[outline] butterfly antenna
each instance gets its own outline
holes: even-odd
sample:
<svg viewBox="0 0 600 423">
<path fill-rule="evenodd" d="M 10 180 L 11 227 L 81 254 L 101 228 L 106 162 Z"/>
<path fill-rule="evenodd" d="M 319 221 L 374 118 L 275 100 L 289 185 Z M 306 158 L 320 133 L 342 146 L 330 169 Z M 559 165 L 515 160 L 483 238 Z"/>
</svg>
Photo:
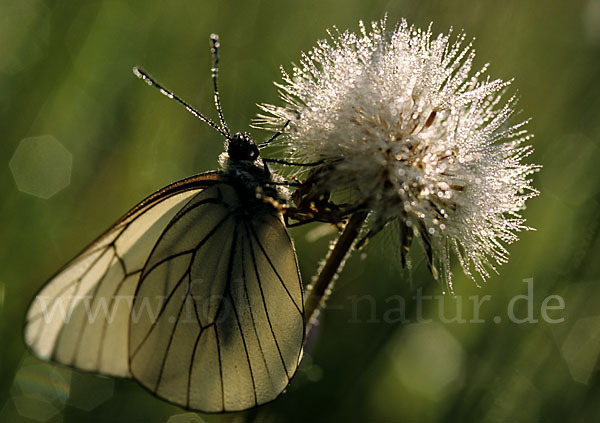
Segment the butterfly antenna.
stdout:
<svg viewBox="0 0 600 423">
<path fill-rule="evenodd" d="M 229 129 L 224 119 L 221 105 L 220 101 L 220 97 L 218 87 L 219 56 L 219 52 L 220 44 L 218 35 L 214 33 L 210 35 L 211 44 L 212 62 L 211 74 L 213 83 L 214 99 L 215 106 L 217 110 L 219 117 L 220 125 L 227 135 L 227 138 L 231 138 Z"/>
<path fill-rule="evenodd" d="M 218 125 L 195 109 L 189 104 L 164 87 L 147 73 L 138 67 L 134 67 L 133 72 L 137 77 L 145 81 L 148 85 L 156 87 L 161 93 L 169 98 L 174 100 L 186 108 L 190 113 L 216 130 L 222 135 L 227 138 L 230 138 L 228 131 L 226 132 Z"/>
</svg>

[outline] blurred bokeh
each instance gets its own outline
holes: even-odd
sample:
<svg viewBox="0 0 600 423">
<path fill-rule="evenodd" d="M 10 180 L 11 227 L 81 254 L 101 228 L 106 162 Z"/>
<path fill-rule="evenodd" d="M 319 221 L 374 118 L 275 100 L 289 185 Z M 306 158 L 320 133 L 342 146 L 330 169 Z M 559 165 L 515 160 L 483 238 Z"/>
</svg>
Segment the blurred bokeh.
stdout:
<svg viewBox="0 0 600 423">
<path fill-rule="evenodd" d="M 552 1 L 474 1 L 470 0 L 336 1 L 88 1 L 0 0 L 0 422 L 103 422 L 107 421 L 184 422 L 241 421 L 498 422 L 587 422 L 599 419 L 600 288 L 599 225 L 600 213 L 600 0 Z M 332 27 L 358 29 L 357 21 L 379 19 L 387 12 L 390 23 L 404 17 L 421 28 L 434 21 L 433 32 L 445 32 L 451 26 L 476 38 L 477 64 L 491 62 L 490 75 L 515 81 L 524 118 L 533 117 L 529 126 L 536 151 L 530 161 L 544 165 L 534 184 L 543 194 L 529 202 L 525 215 L 537 231 L 523 233 L 520 241 L 510 247 L 511 261 L 480 288 L 460 274 L 455 283 L 456 297 L 426 298 L 441 295 L 442 289 L 428 274 L 416 247 L 412 273 L 400 272 L 397 257 L 386 247 L 384 237 L 371 245 L 366 258 L 356 253 L 347 265 L 307 351 L 301 369 L 284 395 L 269 405 L 238 415 L 195 415 L 161 401 L 130 381 L 99 378 L 40 362 L 26 352 L 21 335 L 24 313 L 34 293 L 52 273 L 141 198 L 169 182 L 216 167 L 224 141 L 213 131 L 133 76 L 131 66 L 139 64 L 205 113 L 213 116 L 208 35 L 219 32 L 222 41 L 221 100 L 231 128 L 246 129 L 260 102 L 278 103 L 273 81 L 279 80 L 279 66 L 294 62 Z M 333 235 L 318 236 L 319 225 L 292 230 L 304 279 L 309 282 Z M 253 131 L 259 141 L 269 135 Z"/>
</svg>

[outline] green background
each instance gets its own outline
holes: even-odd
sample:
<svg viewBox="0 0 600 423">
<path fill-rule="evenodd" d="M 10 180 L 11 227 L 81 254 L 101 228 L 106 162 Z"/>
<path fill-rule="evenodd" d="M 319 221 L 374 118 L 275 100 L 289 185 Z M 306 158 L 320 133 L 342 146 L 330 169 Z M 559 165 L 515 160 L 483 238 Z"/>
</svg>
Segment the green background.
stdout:
<svg viewBox="0 0 600 423">
<path fill-rule="evenodd" d="M 591 421 L 600 415 L 600 386 L 596 363 L 600 352 L 599 219 L 600 6 L 600 0 L 576 1 L 352 1 L 86 1 L 0 0 L 0 264 L 0 422 L 41 421 L 131 421 L 160 422 L 206 421 L 399 421 L 416 422 Z M 51 274 L 143 196 L 177 179 L 215 168 L 224 141 L 212 130 L 132 76 L 131 67 L 139 64 L 205 113 L 214 117 L 209 70 L 208 34 L 218 32 L 222 40 L 221 73 L 222 102 L 229 126 L 246 130 L 259 102 L 279 103 L 272 82 L 280 79 L 279 65 L 289 66 L 333 25 L 356 30 L 358 20 L 380 19 L 386 11 L 391 24 L 403 17 L 423 28 L 432 20 L 434 33 L 463 29 L 475 42 L 478 66 L 491 61 L 490 75 L 515 81 L 524 118 L 530 117 L 535 152 L 530 161 L 544 166 L 534 183 L 542 195 L 530 201 L 524 214 L 537 231 L 523 233 L 520 241 L 510 247 L 511 261 L 479 289 L 456 269 L 455 297 L 424 301 L 423 316 L 433 321 L 419 324 L 393 322 L 400 294 L 406 299 L 406 318 L 414 321 L 419 309 L 411 297 L 421 288 L 423 295 L 441 295 L 441 287 L 428 276 L 419 247 L 414 249 L 415 270 L 410 274 L 399 271 L 398 256 L 384 243 L 384 235 L 368 249 L 366 258 L 356 253 L 347 265 L 299 372 L 285 394 L 267 406 L 243 414 L 194 417 L 151 396 L 134 382 L 102 379 L 39 363 L 26 352 L 21 335 L 23 317 L 31 297 Z M 72 170 L 68 186 L 46 200 L 18 190 L 14 175 L 33 184 L 58 184 L 65 178 L 64 154 L 52 149 L 27 163 L 9 162 L 23 139 L 50 134 L 72 154 Z M 310 281 L 332 235 L 309 242 L 319 225 L 293 230 L 304 281 Z M 562 324 L 543 321 L 540 311 L 545 297 L 560 294 L 566 307 L 547 313 Z M 519 323 L 506 317 L 512 301 L 517 317 L 526 317 L 529 305 L 538 323 Z M 438 308 L 443 304 L 446 318 L 455 316 L 458 308 L 467 322 L 446 323 Z M 483 302 L 476 320 L 471 295 Z M 527 294 L 528 278 L 532 289 L 528 300 L 514 296 Z M 269 135 L 253 130 L 259 141 Z"/>
</svg>

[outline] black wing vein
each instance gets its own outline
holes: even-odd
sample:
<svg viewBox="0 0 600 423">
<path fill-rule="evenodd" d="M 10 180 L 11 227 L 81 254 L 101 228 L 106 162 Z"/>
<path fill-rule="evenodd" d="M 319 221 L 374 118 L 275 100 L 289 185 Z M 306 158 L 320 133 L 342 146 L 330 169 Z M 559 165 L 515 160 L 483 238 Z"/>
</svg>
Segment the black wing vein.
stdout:
<svg viewBox="0 0 600 423">
<path fill-rule="evenodd" d="M 156 384 L 154 390 L 155 392 L 158 391 L 162 378 L 167 359 L 169 355 L 170 350 L 178 324 L 179 324 L 182 312 L 188 297 L 190 293 L 190 285 L 188 285 L 188 288 L 184 296 L 178 311 L 175 321 L 173 325 L 173 329 L 170 334 L 165 353 L 164 354 Z"/>
<path fill-rule="evenodd" d="M 274 331 L 267 307 L 266 300 L 264 294 L 260 276 L 256 260 L 253 249 L 251 247 L 250 249 L 253 265 L 259 288 L 261 294 L 262 302 L 270 330 L 274 341 L 278 351 L 278 353 L 287 377 L 288 373 L 286 364 Z M 250 225 L 245 225 L 248 236 L 250 239 L 250 229 L 247 227 Z"/>
<path fill-rule="evenodd" d="M 245 255 L 246 253 L 244 249 L 245 246 L 243 242 L 242 245 L 241 257 L 242 263 L 242 274 L 243 280 L 244 294 L 248 307 L 249 312 L 251 319 L 252 325 L 257 342 L 267 373 L 270 373 L 270 371 L 266 358 L 259 334 L 257 329 L 254 314 L 250 300 L 248 290 L 248 282 L 246 276 L 246 260 Z"/>
<path fill-rule="evenodd" d="M 252 225 L 249 225 L 253 236 L 261 251 L 278 279 L 285 290 L 288 296 L 300 314 L 303 315 L 303 312 L 300 307 L 296 302 L 290 292 L 288 288 L 285 284 L 282 278 L 277 269 L 274 265 L 271 259 L 260 241 Z"/>
<path fill-rule="evenodd" d="M 234 253 L 236 249 L 237 245 L 237 225 L 234 235 L 234 239 L 231 251 L 232 251 L 229 264 L 229 268 L 228 281 L 229 289 L 228 289 L 233 311 L 234 311 L 236 321 L 240 334 L 244 348 L 246 356 L 246 360 L 249 368 L 252 383 L 255 405 L 257 404 L 258 400 L 257 401 L 256 385 L 253 372 L 247 345 L 245 337 L 240 320 L 238 312 L 236 308 L 234 297 L 231 291 L 231 276 L 233 264 Z"/>
</svg>

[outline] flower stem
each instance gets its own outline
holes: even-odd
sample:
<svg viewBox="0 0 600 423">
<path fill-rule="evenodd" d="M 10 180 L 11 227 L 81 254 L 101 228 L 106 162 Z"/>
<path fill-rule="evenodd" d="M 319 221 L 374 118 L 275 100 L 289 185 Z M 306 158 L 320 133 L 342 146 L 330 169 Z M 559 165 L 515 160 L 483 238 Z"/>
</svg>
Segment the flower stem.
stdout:
<svg viewBox="0 0 600 423">
<path fill-rule="evenodd" d="M 337 275 L 341 270 L 348 254 L 353 245 L 368 214 L 369 213 L 360 211 L 353 214 L 336 243 L 334 247 L 330 252 L 316 280 L 313 284 L 309 294 L 305 302 L 305 313 L 307 325 L 307 334 L 316 322 L 318 318 L 318 312 L 325 303 L 332 290 Z"/>
</svg>

